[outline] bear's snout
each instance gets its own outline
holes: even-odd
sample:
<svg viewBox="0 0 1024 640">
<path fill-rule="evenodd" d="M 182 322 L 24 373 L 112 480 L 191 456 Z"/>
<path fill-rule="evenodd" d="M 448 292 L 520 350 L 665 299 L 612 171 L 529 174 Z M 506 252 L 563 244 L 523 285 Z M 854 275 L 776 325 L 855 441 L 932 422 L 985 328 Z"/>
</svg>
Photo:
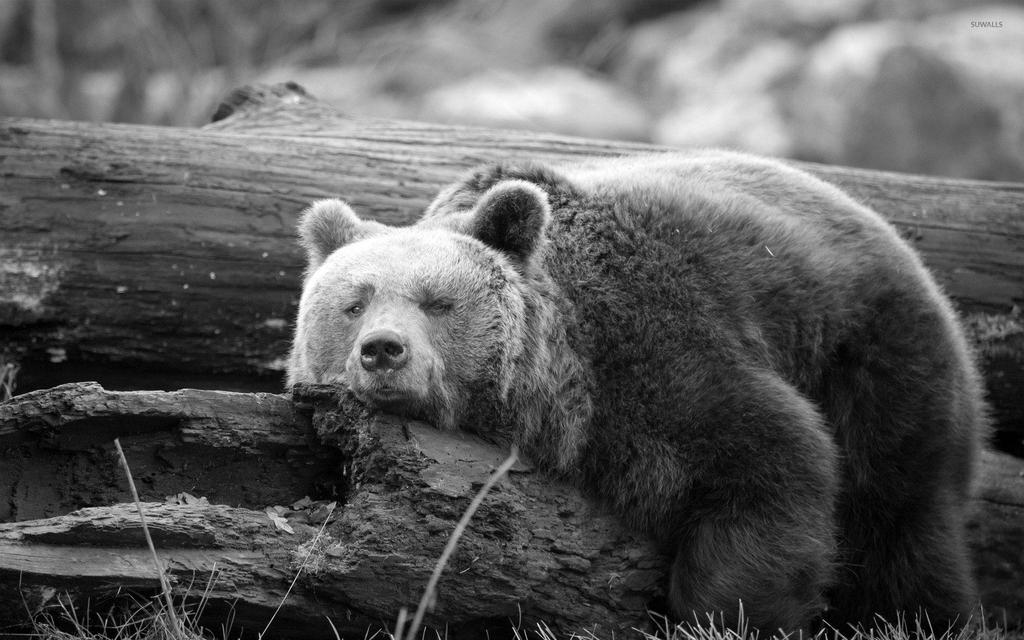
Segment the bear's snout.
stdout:
<svg viewBox="0 0 1024 640">
<path fill-rule="evenodd" d="M 360 345 L 360 364 L 366 371 L 373 372 L 390 369 L 395 370 L 404 367 L 409 359 L 409 350 L 406 345 L 405 339 L 397 332 L 387 329 L 381 329 L 371 332 L 364 336 Z"/>
</svg>

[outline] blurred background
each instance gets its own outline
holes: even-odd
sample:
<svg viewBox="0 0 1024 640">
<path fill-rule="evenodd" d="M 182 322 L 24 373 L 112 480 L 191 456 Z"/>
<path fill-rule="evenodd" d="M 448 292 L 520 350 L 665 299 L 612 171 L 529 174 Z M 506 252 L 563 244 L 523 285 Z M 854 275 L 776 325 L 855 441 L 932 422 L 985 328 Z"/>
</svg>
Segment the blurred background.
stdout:
<svg viewBox="0 0 1024 640">
<path fill-rule="evenodd" d="M 1024 2 L 997 4 L 952 0 L 249 0 L 0 0 L 0 115 L 191 126 L 204 124 L 230 89 L 246 83 L 293 80 L 347 114 L 519 128 L 674 145 L 713 145 L 818 162 L 970 178 L 1024 181 Z"/>
</svg>

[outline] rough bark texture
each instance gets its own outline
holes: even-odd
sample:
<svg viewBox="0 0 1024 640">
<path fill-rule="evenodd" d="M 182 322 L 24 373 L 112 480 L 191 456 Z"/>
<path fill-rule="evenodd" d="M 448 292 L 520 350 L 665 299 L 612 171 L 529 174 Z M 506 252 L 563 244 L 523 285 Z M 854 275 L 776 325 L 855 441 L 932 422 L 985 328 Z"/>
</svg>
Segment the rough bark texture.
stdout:
<svg viewBox="0 0 1024 640">
<path fill-rule="evenodd" d="M 236 505 L 290 504 L 307 493 L 326 498 L 339 493 L 336 470 L 340 463 L 339 452 L 319 446 L 307 416 L 295 412 L 290 402 L 278 395 L 189 390 L 167 393 L 106 391 L 96 383 L 78 383 L 22 395 L 0 405 L 0 442 L 5 449 L 0 466 L 0 519 L 7 521 L 56 516 L 81 507 L 128 501 L 130 497 L 114 459 L 109 456 L 112 438 L 120 436 L 128 456 L 134 460 L 134 473 L 146 497 L 159 499 L 184 491 L 205 496 L 212 502 Z"/>
<path fill-rule="evenodd" d="M 300 637 L 332 637 L 323 615 L 347 632 L 362 635 L 366 628 L 392 624 L 400 607 L 414 607 L 451 531 L 480 485 L 506 453 L 466 434 L 440 432 L 425 425 L 388 416 L 370 415 L 350 400 L 320 388 L 306 389 L 297 410 L 288 396 L 197 391 L 110 392 L 90 382 L 27 394 L 0 406 L 0 464 L 5 470 L 0 500 L 16 506 L 0 523 L 0 603 L 18 603 L 23 591 L 30 609 L 52 602 L 54 591 L 101 600 L 123 586 L 147 592 L 157 588 L 157 578 L 144 545 L 134 505 L 124 504 L 126 483 L 111 453 L 113 437 L 121 438 L 141 492 L 158 551 L 174 577 L 177 593 L 208 594 L 207 622 L 218 625 L 235 599 L 238 625 L 260 631 L 301 565 L 322 520 L 300 509 L 289 514 L 294 534 L 276 528 L 263 507 L 290 504 L 305 496 L 339 501 L 274 629 Z M 664 558 L 643 539 L 623 530 L 616 519 L 566 484 L 538 473 L 522 462 L 489 496 L 471 523 L 443 579 L 432 621 L 472 636 L 486 627 L 509 630 L 509 619 L 528 626 L 539 619 L 564 630 L 595 629 L 604 637 L 647 623 L 645 607 L 661 595 Z M 987 454 L 970 532 L 983 603 L 992 619 L 1024 623 L 1024 462 L 1002 454 Z M 190 445 L 188 468 L 160 465 L 166 451 Z M 233 506 L 191 503 L 180 498 L 163 503 L 164 496 L 184 491 Z M 19 608 L 0 606 L 0 622 L 21 622 L 25 615 Z M 70 463 L 92 474 L 62 475 L 60 467 Z M 206 468 L 192 460 L 239 460 Z M 240 483 L 260 487 L 245 494 L 227 486 Z M 19 509 L 28 497 L 43 514 Z M 297 468 L 316 472 L 290 478 Z M 27 484 L 37 495 L 23 494 Z"/>
<path fill-rule="evenodd" d="M 187 386 L 248 390 L 278 390 L 304 264 L 292 233 L 297 213 L 313 198 L 341 195 L 363 215 L 391 224 L 411 223 L 440 187 L 473 165 L 496 160 L 568 161 L 581 156 L 658 151 L 650 145 L 568 138 L 554 135 L 346 118 L 289 86 L 238 92 L 217 113 L 222 119 L 201 130 L 8 119 L 0 121 L 0 229 L 0 329 L 5 337 L 0 356 L 21 362 L 21 389 L 40 388 L 72 380 L 96 379 L 113 388 L 175 388 Z M 1024 185 L 942 179 L 815 165 L 800 165 L 843 188 L 890 219 L 915 244 L 977 331 L 996 417 L 1008 435 L 1005 445 L 1024 454 L 1024 404 L 1018 391 L 1024 383 L 1024 322 L 1015 306 L 1024 302 Z"/>
<path fill-rule="evenodd" d="M 342 499 L 286 604 L 274 630 L 299 637 L 332 637 L 325 615 L 342 631 L 361 637 L 368 627 L 392 624 L 400 607 L 414 607 L 450 534 L 475 492 L 507 454 L 475 438 L 387 416 L 369 416 L 349 399 L 314 395 L 316 438 L 345 461 L 319 476 L 335 479 L 334 495 Z M 644 539 L 622 529 L 617 520 L 567 484 L 540 475 L 521 463 L 492 491 L 472 521 L 442 581 L 435 610 L 429 620 L 475 638 L 486 627 L 509 630 L 511 621 L 527 624 L 540 620 L 564 629 L 596 628 L 606 637 L 646 623 L 645 607 L 660 593 L 664 559 Z M 265 394 L 227 394 L 212 391 L 158 392 L 109 392 L 90 382 L 28 394 L 0 407 L 0 447 L 3 467 L 12 469 L 1 498 L 18 504 L 27 469 L 8 465 L 10 460 L 33 459 L 50 448 L 104 469 L 96 491 L 109 491 L 109 482 L 125 487 L 110 452 L 115 435 L 130 444 L 141 438 L 173 448 L 189 441 L 212 456 L 246 456 L 251 469 L 265 452 L 287 446 L 294 465 L 323 466 L 310 445 L 310 415 L 293 411 L 290 398 Z M 304 488 L 296 477 L 281 483 L 295 492 L 286 498 L 280 485 L 272 495 L 253 494 L 231 501 L 238 506 L 146 503 L 146 514 L 158 551 L 174 577 L 177 592 L 206 593 L 211 623 L 237 598 L 237 624 L 260 631 L 303 561 L 318 527 L 296 511 L 292 534 L 276 528 L 262 509 L 268 504 L 290 503 L 314 492 L 309 477 Z M 0 602 L 17 603 L 25 590 L 30 609 L 45 603 L 46 596 L 69 589 L 80 598 L 111 596 L 119 586 L 151 591 L 158 585 L 133 505 L 119 504 L 0 525 Z M 227 502 L 218 485 L 237 481 L 233 470 L 216 467 L 201 477 L 161 477 L 160 490 L 141 482 L 144 500 L 161 500 L 163 491 L 201 493 L 211 501 Z M 56 514 L 94 501 L 82 479 L 51 474 L 49 491 L 58 497 L 47 509 Z M 158 454 L 136 444 L 126 448 L 136 479 Z M 22 611 L 0 605 L 0 621 L 11 622 L 25 618 Z M 92 456 L 81 448 L 85 441 L 100 453 Z"/>
</svg>

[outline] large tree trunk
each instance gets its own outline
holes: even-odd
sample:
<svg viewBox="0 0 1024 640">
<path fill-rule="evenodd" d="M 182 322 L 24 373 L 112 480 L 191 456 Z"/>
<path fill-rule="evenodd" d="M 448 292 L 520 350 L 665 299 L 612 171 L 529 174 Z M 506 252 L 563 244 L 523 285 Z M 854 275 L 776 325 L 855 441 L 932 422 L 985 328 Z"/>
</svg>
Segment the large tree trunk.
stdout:
<svg viewBox="0 0 1024 640">
<path fill-rule="evenodd" d="M 412 222 L 439 188 L 473 165 L 498 160 L 570 161 L 581 156 L 659 151 L 650 145 L 577 139 L 543 134 L 346 118 L 289 86 L 236 94 L 217 114 L 224 118 L 202 130 L 9 119 L 0 121 L 0 193 L 0 331 L 4 333 L 3 358 L 20 362 L 22 389 L 39 388 L 73 380 L 97 379 L 114 388 L 175 388 L 183 386 L 263 390 L 279 390 L 304 262 L 293 238 L 296 215 L 313 198 L 341 195 L 363 215 L 394 225 Z M 1019 437 L 1024 431 L 1024 325 L 1015 306 L 1024 302 L 1024 185 L 953 180 L 803 164 L 799 165 L 840 186 L 887 217 L 911 240 L 965 313 L 980 346 L 997 421 Z"/>
<path fill-rule="evenodd" d="M 132 504 L 96 507 L 61 515 L 106 493 L 108 504 L 127 498 L 110 442 L 119 435 L 146 503 L 146 516 L 162 561 L 169 567 L 178 594 L 207 595 L 207 623 L 218 625 L 234 602 L 238 624 L 259 632 L 296 574 L 300 574 L 273 631 L 304 638 L 333 637 L 324 615 L 350 637 L 362 637 L 367 629 L 392 624 L 399 607 L 414 607 L 451 531 L 477 489 L 506 453 L 475 438 L 388 416 L 370 416 L 350 400 L 322 388 L 304 389 L 298 411 L 287 396 L 200 391 L 164 392 L 109 392 L 90 382 L 26 394 L 0 407 L 0 462 L 5 470 L 0 499 L 14 506 L 7 519 L 40 518 L 0 525 L 0 603 L 18 603 L 24 593 L 29 609 L 45 604 L 48 595 L 70 589 L 79 601 L 113 594 L 119 586 L 151 592 L 159 587 Z M 448 625 L 451 636 L 483 637 L 482 632 L 543 621 L 562 631 L 596 630 L 601 638 L 649 624 L 645 608 L 662 593 L 664 557 L 642 538 L 623 530 L 615 518 L 565 484 L 519 464 L 489 495 L 477 513 L 442 579 L 431 624 Z M 1024 623 L 1021 587 L 1024 574 L 1024 463 L 1006 455 L 987 454 L 971 532 L 983 602 L 992 619 Z M 310 545 L 324 517 L 299 509 L 288 513 L 294 534 L 276 527 L 262 507 L 292 502 L 305 495 L 340 502 L 316 545 Z M 162 499 L 183 489 L 228 506 Z M 25 612 L 17 607 L 0 607 L 0 623 L 24 620 Z M 191 463 L 224 456 L 238 461 L 239 468 Z M 92 468 L 86 476 L 60 473 L 66 467 Z M 229 485 L 241 482 L 257 485 L 247 493 Z M 188 458 L 165 452 L 191 446 Z M 240 467 L 262 467 L 246 476 Z"/>
</svg>

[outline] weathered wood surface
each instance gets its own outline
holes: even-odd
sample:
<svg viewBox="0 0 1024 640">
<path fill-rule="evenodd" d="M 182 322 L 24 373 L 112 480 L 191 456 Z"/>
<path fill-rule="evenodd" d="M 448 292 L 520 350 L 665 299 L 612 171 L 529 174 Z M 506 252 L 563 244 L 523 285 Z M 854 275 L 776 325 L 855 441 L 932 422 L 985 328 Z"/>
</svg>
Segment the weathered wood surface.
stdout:
<svg viewBox="0 0 1024 640">
<path fill-rule="evenodd" d="M 120 584 L 145 591 L 158 587 L 133 506 L 126 503 L 125 481 L 112 454 L 112 438 L 120 436 L 144 500 L 158 550 L 174 577 L 177 593 L 209 593 L 208 622 L 219 624 L 226 608 L 235 600 L 238 623 L 256 631 L 263 627 L 302 562 L 319 525 L 297 510 L 292 533 L 277 529 L 263 510 L 267 505 L 288 505 L 303 497 L 339 501 L 334 516 L 280 617 L 281 628 L 304 637 L 332 637 L 323 614 L 350 633 L 362 634 L 368 626 L 392 624 L 399 608 L 414 606 L 450 532 L 477 488 L 504 457 L 504 452 L 465 434 L 443 433 L 419 423 L 366 413 L 356 404 L 312 388 L 296 410 L 289 396 L 208 391 L 156 392 L 110 392 L 88 382 L 27 394 L 0 406 L 0 466 L 4 471 L 0 503 L 16 505 L 0 523 L 0 603 L 20 602 L 20 588 L 35 607 L 56 590 L 69 590 L 78 598 L 110 596 Z M 599 622 L 606 633 L 645 623 L 644 606 L 661 592 L 663 558 L 646 541 L 622 530 L 616 520 L 572 488 L 520 464 L 485 501 L 444 578 L 434 620 L 477 634 L 481 625 L 540 620 L 578 631 Z M 970 531 L 983 603 L 992 619 L 1024 624 L 1024 462 L 1002 454 L 987 454 Z M 183 491 L 231 506 L 163 503 L 164 496 Z M 185 441 L 192 441 L 187 473 L 163 461 Z M 0 622 L 22 621 L 20 608 L 0 606 Z M 238 483 L 262 486 L 247 493 L 231 493 Z M 242 460 L 202 468 L 202 460 Z M 69 463 L 92 474 L 61 473 Z M 273 459 L 284 448 L 289 466 Z M 73 512 L 84 505 L 110 504 Z M 63 460 L 49 470 L 56 454 Z"/>
<path fill-rule="evenodd" d="M 656 151 L 654 146 L 530 133 L 346 118 L 292 89 L 258 94 L 220 113 L 228 117 L 201 130 L 12 119 L 0 120 L 0 308 L 1 356 L 22 362 L 21 388 L 45 387 L 71 380 L 98 379 L 109 386 L 174 388 L 190 386 L 273 391 L 279 388 L 298 293 L 303 260 L 292 236 L 297 213 L 313 198 L 341 195 L 363 215 L 394 225 L 412 222 L 438 189 L 473 165 L 496 160 L 571 161 L 578 157 Z M 842 187 L 889 218 L 912 240 L 978 331 L 996 416 L 1001 424 L 1020 429 L 1024 422 L 1024 321 L 1012 309 L 1024 301 L 1024 185 L 941 179 L 814 165 L 800 165 Z"/>
<path fill-rule="evenodd" d="M 973 518 L 967 529 L 979 587 L 979 594 L 989 619 L 1002 625 L 1004 611 L 1008 624 L 1024 630 L 1024 462 L 1017 458 L 999 453 L 989 452 L 983 455 L 982 470 Z"/>
<path fill-rule="evenodd" d="M 118 435 L 133 464 L 143 495 L 155 500 L 184 491 L 208 497 L 212 502 L 235 505 L 288 504 L 307 494 L 328 498 L 339 494 L 341 481 L 336 477 L 341 455 L 335 450 L 321 446 L 312 429 L 309 415 L 296 412 L 292 403 L 281 395 L 189 390 L 173 392 L 110 392 L 95 383 L 77 383 L 24 394 L 0 405 L 0 521 L 24 520 L 60 515 L 85 506 L 111 504 L 131 499 L 115 460 L 110 455 L 110 443 Z"/>
<path fill-rule="evenodd" d="M 108 425 L 123 433 L 127 429 L 139 430 L 140 424 L 174 425 L 181 431 L 182 442 L 217 447 L 235 447 L 247 452 L 258 452 L 280 447 L 307 447 L 312 435 L 308 418 L 297 411 L 291 402 L 283 401 L 281 395 L 262 393 L 243 393 L 186 389 L 166 393 L 109 391 L 97 383 L 85 382 L 19 395 L 0 405 L 0 439 L 11 442 L 18 438 L 56 431 L 67 425 L 84 422 Z M 92 435 L 102 437 L 103 433 L 94 427 L 89 430 Z"/>
<path fill-rule="evenodd" d="M 367 629 L 392 624 L 400 607 L 414 608 L 452 529 L 480 485 L 507 454 L 475 438 L 387 416 L 368 417 L 359 406 L 327 395 L 313 396 L 316 436 L 345 460 L 334 469 L 339 505 L 274 626 L 297 637 L 333 637 L 324 615 L 350 637 L 362 637 Z M 490 494 L 474 518 L 442 580 L 434 613 L 428 620 L 476 638 L 485 626 L 541 620 L 566 629 L 596 628 L 606 637 L 646 623 L 645 607 L 661 588 L 663 558 L 642 538 L 623 530 L 617 520 L 571 487 L 520 464 Z M 258 502 L 233 506 L 148 503 L 145 512 L 159 553 L 171 572 L 177 593 L 207 594 L 209 622 L 218 624 L 234 601 L 237 623 L 257 632 L 267 622 L 302 562 L 319 525 L 295 521 L 293 534 L 277 529 Z M 157 589 L 157 577 L 147 554 L 133 504 L 114 504 L 47 518 L 0 524 L 0 603 L 18 603 L 23 590 L 31 607 L 42 605 L 46 595 L 69 589 L 78 598 L 111 596 L 120 585 L 142 590 Z M 109 452 L 111 439 L 120 431 L 122 443 L 137 435 L 131 417 L 154 414 L 166 417 L 181 394 L 158 392 L 111 393 L 85 383 L 37 393 L 0 406 L 0 466 L 13 450 L 39 451 L 73 437 Z M 219 431 L 232 437 L 203 439 L 203 445 L 220 450 L 225 443 L 245 443 L 244 453 L 290 445 L 299 457 L 309 430 L 309 415 L 265 442 L 264 415 L 285 416 L 293 403 L 287 396 L 238 396 L 231 419 L 224 421 L 220 393 L 189 391 L 189 409 L 179 414 L 177 423 L 146 435 L 171 443 L 188 438 L 196 422 L 221 423 Z M 23 611 L 2 605 L 0 623 L 24 620 Z M 125 412 L 122 428 L 111 432 L 105 421 L 120 409 Z M 134 469 L 145 462 L 129 447 L 127 455 Z M 144 500 L 163 498 L 143 483 Z M 81 482 L 68 477 L 63 482 L 70 491 Z M 237 418 L 249 411 L 256 426 Z M 102 463 L 114 469 L 117 462 L 109 456 Z M 26 424 L 23 434 L 8 426 Z"/>
</svg>

